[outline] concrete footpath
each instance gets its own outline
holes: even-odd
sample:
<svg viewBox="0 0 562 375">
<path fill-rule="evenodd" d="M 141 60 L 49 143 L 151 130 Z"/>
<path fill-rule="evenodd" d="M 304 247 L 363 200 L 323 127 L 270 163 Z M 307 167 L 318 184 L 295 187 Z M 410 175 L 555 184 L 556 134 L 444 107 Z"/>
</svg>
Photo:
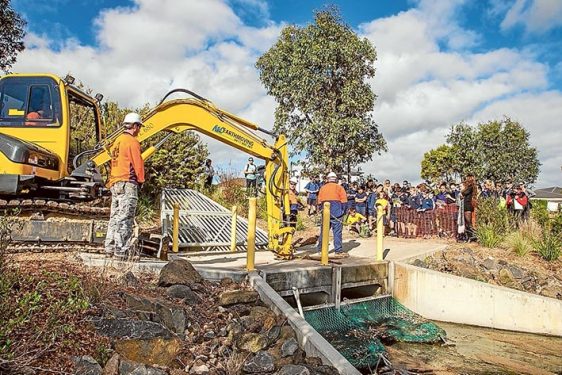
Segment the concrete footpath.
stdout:
<svg viewBox="0 0 562 375">
<path fill-rule="evenodd" d="M 422 258 L 447 247 L 447 242 L 439 240 L 425 240 L 399 239 L 391 237 L 386 237 L 384 243 L 386 257 L 383 260 L 394 261 L 406 261 L 417 258 Z M 246 265 L 246 252 L 241 252 L 227 254 L 223 253 L 217 254 L 208 253 L 201 255 L 189 254 L 188 258 L 193 265 L 208 268 L 244 270 Z M 256 252 L 255 264 L 257 269 L 263 268 L 282 267 L 295 265 L 302 266 L 319 265 L 319 261 L 306 259 L 306 255 L 316 255 L 316 246 L 308 246 L 297 249 L 296 259 L 288 261 L 275 259 L 275 254 L 269 251 L 260 251 Z M 359 263 L 369 263 L 376 260 L 376 238 L 355 238 L 344 240 L 344 249 L 351 257 L 337 260 L 338 263 L 346 264 Z"/>
</svg>

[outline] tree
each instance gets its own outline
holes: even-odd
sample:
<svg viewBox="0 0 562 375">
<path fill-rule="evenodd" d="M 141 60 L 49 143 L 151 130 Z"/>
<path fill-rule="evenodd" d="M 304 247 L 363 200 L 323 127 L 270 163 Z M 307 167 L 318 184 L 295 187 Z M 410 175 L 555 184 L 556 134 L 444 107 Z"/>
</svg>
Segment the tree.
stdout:
<svg viewBox="0 0 562 375">
<path fill-rule="evenodd" d="M 375 49 L 366 38 L 361 39 L 349 26 L 343 23 L 336 8 L 315 12 L 315 23 L 304 27 L 291 25 L 284 28 L 277 43 L 260 57 L 256 64 L 260 74 L 260 78 L 267 90 L 277 101 L 274 130 L 286 134 L 292 147 L 292 154 L 304 156 L 303 165 L 312 165 L 338 172 L 344 172 L 361 163 L 371 160 L 375 152 L 386 151 L 386 143 L 371 114 L 376 97 L 367 80 L 374 77 L 375 71 L 373 64 L 376 59 Z"/>
<path fill-rule="evenodd" d="M 538 159 L 537 149 L 529 144 L 530 134 L 522 125 L 506 116 L 504 119 L 491 121 L 479 124 L 475 127 L 462 123 L 453 126 L 446 139 L 448 145 L 444 145 L 425 154 L 422 164 L 422 175 L 434 176 L 439 174 L 443 179 L 447 175 L 442 173 L 443 169 L 448 169 L 447 162 L 452 161 L 452 172 L 462 176 L 472 172 L 477 179 L 490 179 L 496 181 L 504 181 L 509 180 L 530 183 L 535 182 L 539 172 L 540 163 Z M 436 151 L 445 152 L 448 147 L 449 158 L 442 159 L 445 155 Z M 427 164 L 444 162 L 442 166 L 431 166 Z"/>
<path fill-rule="evenodd" d="M 442 181 L 449 181 L 454 179 L 455 172 L 453 156 L 451 147 L 447 145 L 442 145 L 425 153 L 421 165 L 421 177 L 426 180 L 429 180 L 436 183 Z"/>
<path fill-rule="evenodd" d="M 16 61 L 16 57 L 18 53 L 24 50 L 24 46 L 23 39 L 25 35 L 25 29 L 26 23 L 20 15 L 11 8 L 10 0 L 0 0 L 0 70 L 1 70 L 7 73 L 11 67 Z"/>
</svg>

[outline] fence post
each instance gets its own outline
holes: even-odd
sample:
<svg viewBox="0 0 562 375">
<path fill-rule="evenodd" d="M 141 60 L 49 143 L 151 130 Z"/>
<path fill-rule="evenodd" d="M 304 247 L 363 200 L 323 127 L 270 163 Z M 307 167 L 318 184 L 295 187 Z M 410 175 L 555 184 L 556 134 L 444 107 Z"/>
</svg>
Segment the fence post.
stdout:
<svg viewBox="0 0 562 375">
<path fill-rule="evenodd" d="M 247 263 L 246 270 L 249 272 L 255 270 L 255 244 L 256 222 L 256 198 L 252 196 L 249 200 L 248 228 L 247 239 Z"/>
<path fill-rule="evenodd" d="M 236 236 L 237 216 L 237 206 L 233 206 L 232 209 L 231 233 L 231 252 L 235 252 L 236 250 Z"/>
<path fill-rule="evenodd" d="M 382 261 L 383 259 L 383 247 L 384 227 L 384 223 L 383 219 L 384 213 L 383 207 L 379 204 L 377 207 L 377 239 L 376 260 L 378 261 Z"/>
<path fill-rule="evenodd" d="M 173 208 L 173 220 L 172 247 L 172 251 L 176 253 L 179 251 L 179 203 L 174 203 Z"/>
<path fill-rule="evenodd" d="M 328 265 L 328 251 L 329 241 L 330 219 L 330 202 L 326 202 L 323 204 L 322 219 L 322 224 L 321 222 L 322 227 L 321 250 L 321 265 Z"/>
</svg>

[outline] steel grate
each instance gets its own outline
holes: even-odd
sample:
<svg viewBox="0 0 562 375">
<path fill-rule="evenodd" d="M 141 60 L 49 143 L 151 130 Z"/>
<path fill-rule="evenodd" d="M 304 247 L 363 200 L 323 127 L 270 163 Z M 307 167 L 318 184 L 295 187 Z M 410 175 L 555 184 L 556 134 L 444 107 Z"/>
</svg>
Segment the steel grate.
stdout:
<svg viewBox="0 0 562 375">
<path fill-rule="evenodd" d="M 164 189 L 161 196 L 161 221 L 164 234 L 172 235 L 172 229 L 173 207 L 175 203 L 179 204 L 180 212 L 179 243 L 180 247 L 192 251 L 219 252 L 230 251 L 230 242 L 232 215 L 231 211 L 197 191 L 189 189 Z M 248 221 L 238 215 L 236 229 L 237 251 L 245 251 L 248 227 Z M 266 232 L 258 228 L 256 232 L 256 248 L 266 248 L 268 243 L 268 237 Z"/>
</svg>

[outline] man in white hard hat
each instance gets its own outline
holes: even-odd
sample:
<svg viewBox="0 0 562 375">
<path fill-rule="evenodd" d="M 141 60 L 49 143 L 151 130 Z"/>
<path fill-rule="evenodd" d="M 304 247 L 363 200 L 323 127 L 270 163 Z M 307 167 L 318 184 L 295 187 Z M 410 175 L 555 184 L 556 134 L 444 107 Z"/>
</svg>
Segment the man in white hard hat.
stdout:
<svg viewBox="0 0 562 375">
<path fill-rule="evenodd" d="M 321 207 L 326 202 L 330 202 L 330 226 L 332 230 L 334 241 L 334 250 L 336 254 L 343 256 L 348 254 L 343 251 L 342 237 L 343 225 L 343 218 L 345 214 L 345 208 L 347 201 L 347 195 L 345 189 L 337 183 L 337 176 L 334 172 L 330 172 L 327 177 L 328 182 L 321 187 L 318 196 L 318 202 Z M 318 251 L 321 251 L 322 225 L 320 228 L 320 235 L 317 247 Z"/>
<path fill-rule="evenodd" d="M 126 258 L 130 251 L 133 239 L 133 228 L 139 188 L 145 180 L 144 164 L 141 154 L 140 142 L 136 139 L 142 126 L 142 119 L 138 113 L 128 113 L 125 117 L 122 124 L 124 131 L 115 140 L 110 149 L 111 159 L 111 170 L 108 185 L 112 194 L 112 200 L 110 218 L 105 243 L 105 256 L 113 256 L 120 259 Z"/>
</svg>

